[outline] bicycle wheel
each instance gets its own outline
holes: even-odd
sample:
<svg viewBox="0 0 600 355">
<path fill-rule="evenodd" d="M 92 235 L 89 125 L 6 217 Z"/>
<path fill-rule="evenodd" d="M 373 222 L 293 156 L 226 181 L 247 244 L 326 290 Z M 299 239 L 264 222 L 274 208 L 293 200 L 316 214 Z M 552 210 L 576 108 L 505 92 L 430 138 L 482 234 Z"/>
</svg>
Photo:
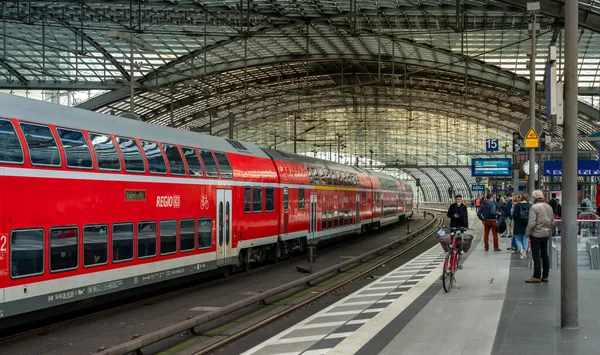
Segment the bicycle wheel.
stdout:
<svg viewBox="0 0 600 355">
<path fill-rule="evenodd" d="M 447 253 L 444 263 L 442 278 L 443 287 L 445 292 L 448 293 L 452 287 L 453 281 L 453 257 L 454 253 L 451 251 Z"/>
</svg>

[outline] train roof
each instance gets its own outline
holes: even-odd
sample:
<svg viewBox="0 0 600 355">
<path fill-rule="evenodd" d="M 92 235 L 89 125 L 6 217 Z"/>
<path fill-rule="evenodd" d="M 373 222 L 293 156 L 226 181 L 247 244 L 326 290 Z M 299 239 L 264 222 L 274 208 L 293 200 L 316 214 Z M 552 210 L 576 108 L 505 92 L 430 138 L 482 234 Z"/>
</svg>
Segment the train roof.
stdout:
<svg viewBox="0 0 600 355">
<path fill-rule="evenodd" d="M 108 133 L 120 136 L 131 137 L 214 150 L 219 151 L 268 158 L 267 154 L 257 145 L 249 143 L 242 143 L 217 137 L 139 121 L 56 104 L 7 94 L 0 94 L 0 116 L 7 118 L 17 118 L 22 120 L 55 125 L 70 128 L 86 130 L 101 133 Z"/>
<path fill-rule="evenodd" d="M 338 170 L 339 171 L 354 173 L 365 173 L 365 170 L 349 165 L 341 164 L 308 156 L 299 154 L 290 153 L 272 149 L 263 148 L 264 151 L 275 160 L 279 160 L 297 163 L 300 164 L 304 164 L 312 166 Z"/>
</svg>

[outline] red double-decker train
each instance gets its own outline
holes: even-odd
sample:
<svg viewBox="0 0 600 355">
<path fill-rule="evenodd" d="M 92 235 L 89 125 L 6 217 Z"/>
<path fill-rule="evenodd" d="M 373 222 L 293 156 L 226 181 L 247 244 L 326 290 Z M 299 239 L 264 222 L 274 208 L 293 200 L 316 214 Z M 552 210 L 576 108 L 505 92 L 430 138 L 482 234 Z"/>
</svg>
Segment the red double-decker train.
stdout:
<svg viewBox="0 0 600 355">
<path fill-rule="evenodd" d="M 214 270 L 228 270 L 306 250 L 307 244 L 394 223 L 412 215 L 412 188 L 393 177 L 359 168 L 258 147 L 254 145 L 8 95 L 0 94 L 0 318 L 4 324 L 18 316 L 89 303 L 102 297 L 138 290 Z"/>
</svg>

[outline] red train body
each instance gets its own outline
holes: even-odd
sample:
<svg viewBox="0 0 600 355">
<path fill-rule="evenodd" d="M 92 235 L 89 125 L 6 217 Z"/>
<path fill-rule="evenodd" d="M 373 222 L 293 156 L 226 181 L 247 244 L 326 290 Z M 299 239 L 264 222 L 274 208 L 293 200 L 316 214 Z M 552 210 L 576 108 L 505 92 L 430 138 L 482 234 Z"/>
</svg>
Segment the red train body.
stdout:
<svg viewBox="0 0 600 355">
<path fill-rule="evenodd" d="M 298 155 L 260 148 L 254 145 L 147 124 L 141 122 L 0 94 L 0 279 L 0 318 L 9 321 L 11 317 L 66 304 L 71 304 L 217 269 L 227 269 L 303 251 L 308 244 L 397 222 L 412 215 L 412 192 L 408 185 L 387 175 Z"/>
</svg>

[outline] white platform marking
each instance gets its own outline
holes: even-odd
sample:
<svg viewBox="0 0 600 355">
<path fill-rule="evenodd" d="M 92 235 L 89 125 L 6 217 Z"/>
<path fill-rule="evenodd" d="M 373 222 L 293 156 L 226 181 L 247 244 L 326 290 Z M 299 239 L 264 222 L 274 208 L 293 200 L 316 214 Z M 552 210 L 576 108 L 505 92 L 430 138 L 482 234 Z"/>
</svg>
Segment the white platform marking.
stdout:
<svg viewBox="0 0 600 355">
<path fill-rule="evenodd" d="M 436 274 L 432 278 L 436 281 L 440 274 L 430 268 L 424 269 L 431 265 L 438 265 L 441 261 L 440 256 L 443 252 L 438 244 L 416 258 L 383 276 L 368 285 L 293 326 L 285 330 L 268 340 L 243 353 L 242 355 L 250 355 L 262 350 L 268 346 L 276 345 L 285 352 L 285 344 L 294 344 L 295 348 L 293 353 L 305 355 L 325 355 L 333 349 L 308 349 L 322 339 L 349 339 L 355 332 L 336 332 L 331 330 L 332 327 L 340 327 L 344 325 L 363 325 L 372 319 L 351 319 L 359 314 L 387 313 L 382 311 L 386 310 L 398 300 L 394 299 L 380 300 L 385 296 L 393 296 L 403 298 L 413 289 L 425 289 L 429 286 L 418 286 L 427 280 L 423 279 L 411 279 L 419 273 L 432 271 L 427 275 Z M 322 334 L 306 336 L 290 337 L 292 332 L 303 329 L 322 329 Z M 338 312 L 332 312 L 336 307 L 354 307 L 358 309 Z M 305 351 L 298 351 L 298 343 L 307 343 Z M 376 304 L 380 307 L 369 309 L 368 306 Z M 412 284 L 405 284 L 408 280 Z M 400 287 L 401 291 L 394 291 Z"/>
</svg>

